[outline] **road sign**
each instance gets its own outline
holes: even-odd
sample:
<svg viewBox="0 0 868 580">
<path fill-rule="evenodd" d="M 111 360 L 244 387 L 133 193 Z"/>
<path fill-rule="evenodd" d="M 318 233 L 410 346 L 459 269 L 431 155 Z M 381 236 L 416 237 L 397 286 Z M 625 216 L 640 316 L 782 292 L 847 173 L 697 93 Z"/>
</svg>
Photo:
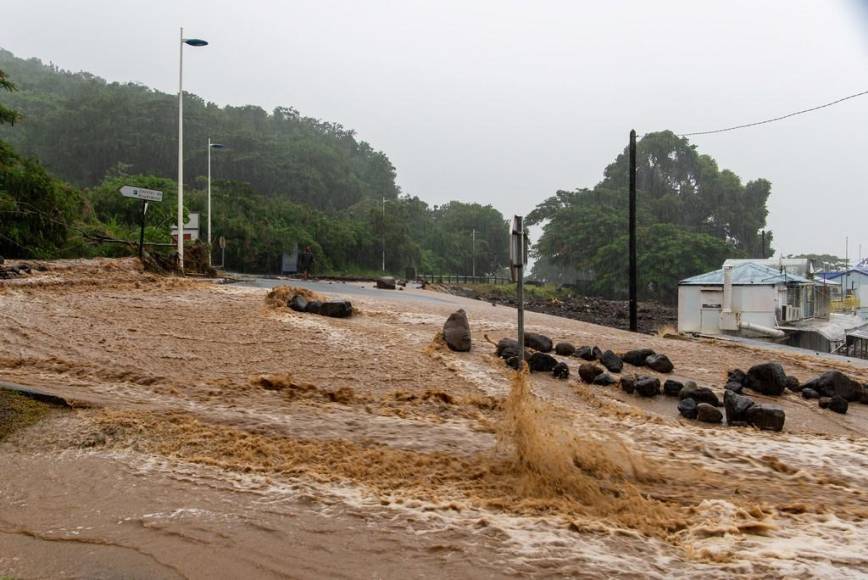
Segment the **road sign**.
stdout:
<svg viewBox="0 0 868 580">
<path fill-rule="evenodd" d="M 149 201 L 153 201 L 157 202 L 162 201 L 163 193 L 164 192 L 131 186 L 124 186 L 120 189 L 120 193 L 124 196 Z"/>
<path fill-rule="evenodd" d="M 226 241 L 224 236 L 221 235 L 218 240 L 218 245 L 221 249 L 225 249 L 226 245 Z"/>
</svg>

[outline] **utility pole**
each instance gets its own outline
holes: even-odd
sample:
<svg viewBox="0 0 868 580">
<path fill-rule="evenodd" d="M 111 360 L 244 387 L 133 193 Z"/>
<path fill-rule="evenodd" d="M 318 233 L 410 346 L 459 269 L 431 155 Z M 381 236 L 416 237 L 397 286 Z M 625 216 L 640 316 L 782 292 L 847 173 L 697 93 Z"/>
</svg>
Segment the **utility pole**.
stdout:
<svg viewBox="0 0 868 580">
<path fill-rule="evenodd" d="M 386 234 L 385 213 L 385 205 L 386 201 L 384 196 L 382 196 L 382 270 L 384 274 L 386 272 L 385 259 L 385 238 Z"/>
<path fill-rule="evenodd" d="M 475 227 L 472 231 L 472 276 L 474 279 L 476 275 L 475 264 Z"/>
<path fill-rule="evenodd" d="M 631 129 L 629 144 L 629 325 L 630 331 L 638 332 L 637 316 L 637 261 L 636 238 L 636 131 Z"/>
</svg>

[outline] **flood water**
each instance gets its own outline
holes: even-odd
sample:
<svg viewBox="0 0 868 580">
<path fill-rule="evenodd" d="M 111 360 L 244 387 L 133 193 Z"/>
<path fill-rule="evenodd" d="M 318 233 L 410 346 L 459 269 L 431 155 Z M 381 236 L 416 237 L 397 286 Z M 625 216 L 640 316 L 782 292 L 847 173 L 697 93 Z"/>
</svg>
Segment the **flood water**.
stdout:
<svg viewBox="0 0 868 580">
<path fill-rule="evenodd" d="M 503 577 L 518 576 L 663 577 L 860 577 L 868 567 L 868 407 L 854 404 L 847 416 L 834 415 L 788 393 L 774 401 L 788 411 L 783 434 L 696 424 L 679 418 L 672 399 L 643 400 L 610 387 L 593 387 L 537 374 L 519 380 L 494 356 L 491 341 L 513 334 L 514 310 L 421 290 L 385 291 L 351 285 L 307 285 L 310 290 L 350 298 L 359 313 L 342 320 L 295 313 L 266 303 L 266 288 L 155 278 L 137 271 L 133 262 L 79 262 L 45 272 L 37 283 L 0 288 L 0 379 L 53 392 L 78 402 L 79 408 L 58 411 L 0 444 L 0 573 L 18 577 L 170 578 L 261 577 Z M 666 340 L 529 312 L 527 327 L 562 340 L 620 351 L 645 346 L 667 353 L 676 365 L 675 375 L 719 388 L 727 370 L 773 359 L 803 381 L 831 367 L 825 359 L 741 346 Z M 468 311 L 474 339 L 471 353 L 453 353 L 433 339 L 448 314 L 460 306 Z M 864 368 L 841 368 L 866 381 Z"/>
</svg>

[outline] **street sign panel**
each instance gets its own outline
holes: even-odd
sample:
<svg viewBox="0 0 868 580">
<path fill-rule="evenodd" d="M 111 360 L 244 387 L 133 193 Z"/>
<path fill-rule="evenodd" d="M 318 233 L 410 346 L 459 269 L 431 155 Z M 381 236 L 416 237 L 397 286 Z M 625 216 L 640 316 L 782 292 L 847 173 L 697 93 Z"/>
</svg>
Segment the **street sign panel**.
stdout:
<svg viewBox="0 0 868 580">
<path fill-rule="evenodd" d="M 120 193 L 124 196 L 149 201 L 153 201 L 157 202 L 162 201 L 163 192 L 154 190 L 130 186 L 124 186 L 120 189 Z"/>
</svg>

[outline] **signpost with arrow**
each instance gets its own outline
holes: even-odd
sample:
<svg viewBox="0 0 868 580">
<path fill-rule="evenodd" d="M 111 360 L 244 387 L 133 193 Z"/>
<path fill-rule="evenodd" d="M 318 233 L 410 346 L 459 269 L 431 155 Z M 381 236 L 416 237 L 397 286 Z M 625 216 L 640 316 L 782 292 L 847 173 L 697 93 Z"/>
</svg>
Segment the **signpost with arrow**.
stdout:
<svg viewBox="0 0 868 580">
<path fill-rule="evenodd" d="M 143 247 L 144 241 L 145 219 L 149 202 L 153 201 L 156 202 L 162 201 L 163 192 L 154 190 L 129 186 L 123 186 L 120 190 L 121 195 L 136 199 L 140 199 L 142 203 L 141 222 L 139 245 L 139 258 L 143 259 Z"/>
</svg>

